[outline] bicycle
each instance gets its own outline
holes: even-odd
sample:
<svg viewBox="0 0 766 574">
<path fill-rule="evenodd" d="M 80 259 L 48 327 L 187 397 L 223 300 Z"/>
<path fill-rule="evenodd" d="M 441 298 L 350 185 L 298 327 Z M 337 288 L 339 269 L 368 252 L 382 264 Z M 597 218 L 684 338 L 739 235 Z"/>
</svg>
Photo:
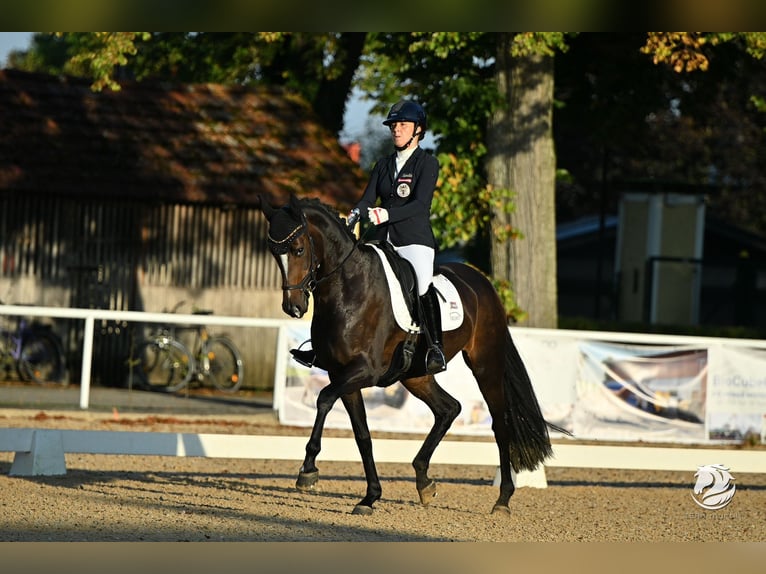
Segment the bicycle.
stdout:
<svg viewBox="0 0 766 574">
<path fill-rule="evenodd" d="M 193 379 L 201 383 L 208 381 L 216 388 L 224 392 L 231 393 L 236 392 L 242 385 L 244 368 L 241 354 L 236 346 L 227 336 L 218 334 L 212 335 L 204 324 L 190 327 L 161 326 L 151 335 L 137 344 L 134 353 L 129 360 L 129 375 L 138 380 L 139 384 L 149 389 L 172 393 L 187 387 Z M 177 337 L 175 332 L 180 329 L 193 331 L 195 335 L 192 350 Z M 206 310 L 193 310 L 193 314 L 207 315 L 213 312 Z M 175 312 L 183 301 L 176 305 L 171 312 Z"/>
<path fill-rule="evenodd" d="M 0 328 L 0 363 L 7 379 L 14 370 L 22 382 L 34 382 L 39 384 L 52 383 L 67 385 L 68 381 L 64 378 L 65 370 L 65 362 L 63 344 L 60 339 L 52 330 L 51 326 L 36 322 L 28 323 L 23 317 L 16 317 L 14 328 Z"/>
</svg>

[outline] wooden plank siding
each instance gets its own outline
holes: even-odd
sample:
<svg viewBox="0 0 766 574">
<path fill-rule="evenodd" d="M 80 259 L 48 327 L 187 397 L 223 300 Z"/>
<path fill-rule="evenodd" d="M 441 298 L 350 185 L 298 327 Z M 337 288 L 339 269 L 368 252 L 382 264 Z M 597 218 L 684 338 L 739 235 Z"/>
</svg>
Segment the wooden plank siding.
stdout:
<svg viewBox="0 0 766 574">
<path fill-rule="evenodd" d="M 258 208 L 120 201 L 89 201 L 40 195 L 0 193 L 0 301 L 14 303 L 123 310 L 168 311 L 181 301 L 187 302 L 179 311 L 188 312 L 202 307 L 224 315 L 280 317 L 280 282 L 277 266 L 266 249 L 266 222 Z M 94 384 L 119 386 L 125 383 L 126 361 L 133 341 L 147 332 L 150 326 L 118 324 L 106 320 L 97 325 L 93 368 Z M 271 388 L 276 336 L 253 329 L 232 329 L 229 333 L 244 355 L 246 371 L 243 388 Z M 79 380 L 77 357 L 81 356 L 82 325 L 80 320 L 55 325 L 69 352 L 69 380 Z"/>
</svg>

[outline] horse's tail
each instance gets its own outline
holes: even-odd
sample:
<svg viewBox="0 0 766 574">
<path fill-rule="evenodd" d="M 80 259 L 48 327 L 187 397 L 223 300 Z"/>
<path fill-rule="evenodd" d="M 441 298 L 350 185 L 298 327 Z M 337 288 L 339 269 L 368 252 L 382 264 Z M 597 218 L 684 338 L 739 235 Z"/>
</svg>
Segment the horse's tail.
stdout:
<svg viewBox="0 0 766 574">
<path fill-rule="evenodd" d="M 548 428 L 566 434 L 570 434 L 566 430 L 547 422 L 543 417 L 526 368 L 507 328 L 506 330 L 505 353 L 505 363 L 503 383 L 506 404 L 505 415 L 505 422 L 510 438 L 510 458 L 514 471 L 526 470 L 533 471 L 547 458 L 553 454 L 548 432 Z"/>
</svg>

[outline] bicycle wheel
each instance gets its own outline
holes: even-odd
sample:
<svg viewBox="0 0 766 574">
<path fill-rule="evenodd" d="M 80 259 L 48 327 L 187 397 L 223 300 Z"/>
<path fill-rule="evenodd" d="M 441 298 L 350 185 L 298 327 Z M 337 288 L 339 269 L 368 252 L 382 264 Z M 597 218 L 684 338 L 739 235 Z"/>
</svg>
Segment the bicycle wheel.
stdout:
<svg viewBox="0 0 766 574">
<path fill-rule="evenodd" d="M 240 387 L 243 380 L 243 362 L 239 351 L 231 341 L 224 337 L 217 336 L 208 339 L 202 350 L 200 361 L 200 370 L 203 375 L 208 378 L 217 389 L 227 392 L 236 392 Z"/>
<path fill-rule="evenodd" d="M 32 333 L 24 336 L 17 365 L 18 373 L 24 381 L 33 381 L 39 383 L 61 383 L 64 375 L 64 360 L 59 345 L 52 335 L 45 333 Z"/>
<path fill-rule="evenodd" d="M 134 374 L 138 379 L 152 390 L 171 392 L 178 391 L 187 385 L 193 374 L 194 368 L 194 360 L 188 349 L 181 343 L 168 337 L 163 336 L 141 342 L 136 349 L 136 364 L 134 368 Z"/>
</svg>

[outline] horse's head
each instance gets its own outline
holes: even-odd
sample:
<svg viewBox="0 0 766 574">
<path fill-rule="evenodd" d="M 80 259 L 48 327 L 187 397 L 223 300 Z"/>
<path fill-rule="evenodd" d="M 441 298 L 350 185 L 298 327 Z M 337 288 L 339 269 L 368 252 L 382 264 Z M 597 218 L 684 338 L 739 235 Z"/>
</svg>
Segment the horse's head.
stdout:
<svg viewBox="0 0 766 574">
<path fill-rule="evenodd" d="M 707 487 L 713 485 L 716 480 L 717 474 L 707 466 L 699 467 L 694 476 L 696 480 L 692 491 L 696 494 L 700 493 Z"/>
<path fill-rule="evenodd" d="M 308 311 L 309 296 L 315 285 L 317 261 L 311 236 L 308 232 L 308 224 L 298 199 L 291 194 L 290 202 L 280 209 L 273 208 L 264 197 L 261 201 L 261 209 L 269 222 L 268 237 L 268 245 L 279 266 L 282 276 L 283 301 L 282 306 L 284 312 L 293 317 L 300 318 Z"/>
<path fill-rule="evenodd" d="M 355 238 L 335 210 L 314 199 L 299 199 L 292 194 L 289 203 L 280 209 L 273 208 L 261 197 L 261 209 L 269 222 L 268 245 L 278 264 L 282 275 L 283 302 L 282 306 L 285 313 L 298 319 L 307 312 L 311 293 L 325 279 L 341 268 L 353 250 Z"/>
<path fill-rule="evenodd" d="M 699 466 L 695 475 L 696 481 L 693 490 L 694 494 L 699 494 L 706 488 L 712 486 L 717 490 L 722 489 L 729 485 L 733 478 L 728 468 L 720 464 L 708 464 L 710 465 Z"/>
</svg>

